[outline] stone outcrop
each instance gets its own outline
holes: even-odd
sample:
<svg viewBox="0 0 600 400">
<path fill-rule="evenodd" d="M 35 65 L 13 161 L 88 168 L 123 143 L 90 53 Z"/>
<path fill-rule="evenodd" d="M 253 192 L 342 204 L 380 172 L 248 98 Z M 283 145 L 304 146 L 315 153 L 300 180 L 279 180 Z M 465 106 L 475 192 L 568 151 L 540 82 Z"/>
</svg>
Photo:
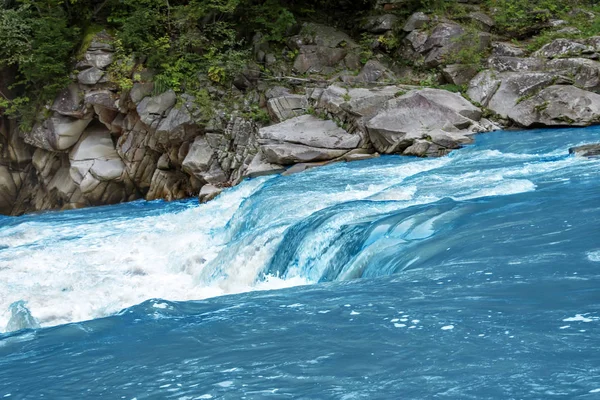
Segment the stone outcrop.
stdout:
<svg viewBox="0 0 600 400">
<path fill-rule="evenodd" d="M 598 36 L 583 40 L 558 39 L 544 46 L 530 57 L 522 57 L 499 55 L 496 51 L 488 61 L 490 69 L 480 72 L 470 83 L 467 93 L 470 99 L 489 109 L 500 117 L 522 127 L 564 126 L 568 125 L 583 126 L 600 123 L 598 116 L 600 84 L 600 62 L 596 61 L 596 43 L 600 42 Z M 510 51 L 501 51 L 504 55 Z"/>
<path fill-rule="evenodd" d="M 459 95 L 436 89 L 413 90 L 401 96 L 387 101 L 382 109 L 371 119 L 365 124 L 374 147 L 378 152 L 387 154 L 404 152 L 408 155 L 445 155 L 449 150 L 459 148 L 461 144 L 471 142 L 467 135 L 488 130 L 477 122 L 481 119 L 481 111 Z"/>
<path fill-rule="evenodd" d="M 490 44 L 493 21 L 474 6 L 458 22 L 418 12 L 402 22 L 394 12 L 410 2 L 402 0 L 379 1 L 383 14 L 357 20 L 357 28 L 373 40 L 370 50 L 383 49 L 387 40 L 401 44 L 396 56 L 418 68 L 398 67 L 382 56 L 360 62 L 365 40 L 359 46 L 349 35 L 331 27 L 312 23 L 304 24 L 299 34 L 290 37 L 282 56 L 288 58 L 288 64 L 258 38 L 253 42 L 255 59 L 263 65 L 251 61 L 235 79 L 229 91 L 208 81 L 202 81 L 211 100 L 168 90 L 160 92 L 151 81 L 151 70 L 132 75 L 133 85 L 129 91 L 121 91 L 110 81 L 109 71 L 115 57 L 109 34 L 98 33 L 78 64 L 75 79 L 46 108 L 44 116 L 30 131 L 20 131 L 15 123 L 0 117 L 0 214 L 6 214 L 117 203 L 142 198 L 149 200 L 173 200 L 197 195 L 202 203 L 217 197 L 223 189 L 249 178 L 278 173 L 291 174 L 329 163 L 360 160 L 388 154 L 436 158 L 471 142 L 474 134 L 500 128 L 482 115 L 487 114 L 504 124 L 523 127 L 584 126 L 600 123 L 600 37 L 582 40 L 557 39 L 532 54 L 504 40 Z M 447 83 L 468 88 L 466 96 L 440 89 L 398 84 L 399 78 L 423 76 L 420 68 L 436 68 L 436 74 L 424 76 L 431 85 Z M 455 54 L 468 49 L 492 53 L 483 70 L 481 65 L 456 63 Z M 597 156 L 597 147 L 572 150 L 576 155 Z M 260 80 L 265 66 L 274 77 Z"/>
</svg>

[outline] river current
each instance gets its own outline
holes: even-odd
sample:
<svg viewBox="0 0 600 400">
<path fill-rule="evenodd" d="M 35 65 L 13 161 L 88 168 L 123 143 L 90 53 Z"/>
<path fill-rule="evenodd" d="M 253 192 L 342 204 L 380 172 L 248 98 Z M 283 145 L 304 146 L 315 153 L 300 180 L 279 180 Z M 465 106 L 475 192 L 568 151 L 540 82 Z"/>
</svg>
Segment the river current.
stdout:
<svg viewBox="0 0 600 400">
<path fill-rule="evenodd" d="M 0 398 L 220 399 L 292 398 L 297 399 L 600 399 L 600 160 L 569 156 L 570 146 L 600 142 L 600 126 L 595 128 L 496 132 L 478 136 L 475 144 L 439 159 L 422 159 L 394 156 L 318 168 L 290 176 L 273 176 L 249 180 L 201 206 L 194 200 L 170 203 L 141 201 L 113 206 L 0 218 Z"/>
</svg>

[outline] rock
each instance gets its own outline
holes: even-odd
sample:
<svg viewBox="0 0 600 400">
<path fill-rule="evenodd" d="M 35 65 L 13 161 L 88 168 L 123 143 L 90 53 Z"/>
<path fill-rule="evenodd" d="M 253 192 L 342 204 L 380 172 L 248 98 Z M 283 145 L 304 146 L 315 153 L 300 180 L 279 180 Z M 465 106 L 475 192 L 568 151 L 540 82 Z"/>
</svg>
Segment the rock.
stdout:
<svg viewBox="0 0 600 400">
<path fill-rule="evenodd" d="M 412 14 L 406 22 L 403 28 L 404 32 L 411 32 L 422 28 L 426 26 L 430 22 L 430 18 L 422 12 L 417 12 Z"/>
<path fill-rule="evenodd" d="M 200 179 L 203 179 L 204 174 L 208 172 L 215 158 L 214 150 L 209 144 L 204 136 L 196 138 L 190 148 L 189 151 L 182 164 L 182 169 L 187 173 Z"/>
<path fill-rule="evenodd" d="M 159 199 L 163 199 L 167 201 L 171 201 L 181 199 L 192 196 L 193 191 L 190 184 L 188 176 L 178 171 L 165 171 L 157 169 L 152 177 L 152 181 L 149 192 L 146 196 L 146 200 L 150 201 Z"/>
<path fill-rule="evenodd" d="M 391 81 L 395 80 L 394 74 L 386 67 L 378 61 L 374 60 L 369 60 L 364 66 L 358 75 L 354 76 L 350 75 L 343 76 L 342 79 L 344 82 L 352 84 L 359 84 L 374 83 L 380 81 Z"/>
<path fill-rule="evenodd" d="M 293 37 L 288 40 L 288 46 L 293 49 L 297 49 L 299 53 L 294 62 L 293 68 L 298 74 L 309 73 L 319 73 L 336 66 L 348 55 L 349 51 L 360 47 L 348 35 L 333 28 L 319 24 L 309 23 L 304 25 L 301 34 Z"/>
<path fill-rule="evenodd" d="M 108 90 L 99 90 L 97 91 L 92 91 L 85 94 L 85 104 L 93 106 L 100 106 L 107 109 L 114 110 L 118 110 L 117 102 L 119 98 L 116 94 Z"/>
<path fill-rule="evenodd" d="M 404 151 L 418 139 L 426 138 L 433 132 L 441 130 L 450 135 L 456 133 L 461 138 L 474 126 L 476 121 L 470 118 L 479 119 L 482 112 L 459 95 L 436 89 L 412 90 L 406 94 L 388 101 L 383 109 L 365 124 L 371 141 L 378 152 L 389 154 Z"/>
<path fill-rule="evenodd" d="M 86 64 L 99 69 L 104 70 L 113 62 L 113 52 L 107 52 L 103 50 L 88 50 L 84 55 L 84 59 Z"/>
<path fill-rule="evenodd" d="M 401 86 L 393 86 L 377 87 L 369 89 L 365 88 L 346 89 L 333 85 L 327 88 L 320 97 L 318 105 L 319 109 L 324 109 L 331 113 L 341 115 L 343 111 L 359 117 L 371 116 L 388 100 L 393 98 L 399 93 L 407 92 Z"/>
<path fill-rule="evenodd" d="M 86 112 L 83 101 L 83 91 L 80 90 L 77 84 L 73 83 L 58 94 L 53 103 L 51 110 L 56 112 L 62 115 L 77 118 L 84 118 Z"/>
<path fill-rule="evenodd" d="M 600 143 L 594 143 L 596 144 L 591 144 L 573 147 L 569 149 L 569 154 L 573 154 L 577 156 L 584 157 L 600 157 Z"/>
<path fill-rule="evenodd" d="M 119 156 L 116 151 L 108 130 L 104 126 L 94 125 L 87 129 L 77 144 L 71 151 L 69 155 L 71 163 L 71 176 L 76 183 L 80 184 L 86 177 L 90 173 L 94 179 L 101 181 L 120 180 L 125 170 L 125 165 Z"/>
<path fill-rule="evenodd" d="M 475 11 L 468 14 L 468 18 L 472 23 L 474 25 L 480 30 L 486 32 L 490 32 L 495 25 L 494 21 L 491 17 L 484 13 L 480 11 Z"/>
<path fill-rule="evenodd" d="M 51 151 L 63 151 L 67 150 L 77 143 L 83 132 L 92 119 L 75 119 L 55 113 L 53 116 L 35 125 L 30 133 L 22 133 L 25 142 L 36 147 Z"/>
<path fill-rule="evenodd" d="M 600 95 L 577 88 L 573 86 L 553 85 L 542 90 L 532 97 L 519 103 L 507 116 L 522 127 L 545 126 L 587 126 L 600 123 Z"/>
<path fill-rule="evenodd" d="M 279 122 L 304 114 L 308 107 L 308 101 L 306 97 L 302 95 L 284 94 L 285 95 L 268 100 L 267 105 L 268 110 L 271 116 L 275 121 Z"/>
<path fill-rule="evenodd" d="M 322 148 L 339 149 L 352 149 L 358 147 L 360 139 L 357 135 L 348 134 L 345 130 L 337 126 L 333 121 L 319 119 L 311 115 L 304 115 L 289 120 L 282 123 L 259 129 L 259 142 L 287 142 Z"/>
<path fill-rule="evenodd" d="M 361 139 L 359 135 L 352 135 L 340 128 L 332 121 L 319 119 L 310 115 L 303 115 L 278 124 L 259 129 L 259 143 L 267 161 L 274 164 L 287 165 L 302 162 L 310 162 L 330 160 L 341 156 L 350 150 L 359 147 Z"/>
<path fill-rule="evenodd" d="M 171 108 L 166 115 L 160 122 L 157 127 L 155 136 L 158 143 L 165 145 L 178 145 L 183 142 L 191 140 L 198 135 L 198 127 L 195 123 L 188 106 L 192 107 L 193 100 L 189 100 L 189 102 Z"/>
<path fill-rule="evenodd" d="M 575 40 L 567 39 L 557 39 L 545 45 L 533 54 L 534 57 L 554 58 L 577 57 L 587 54 L 593 54 L 595 51 L 594 47 L 585 44 Z"/>
<path fill-rule="evenodd" d="M 134 83 L 132 88 L 130 91 L 130 97 L 134 104 L 137 105 L 146 97 L 152 94 L 155 85 L 151 82 L 146 83 Z"/>
<path fill-rule="evenodd" d="M 161 119 L 165 117 L 168 110 L 169 110 L 176 104 L 176 95 L 174 91 L 170 90 L 157 96 L 143 98 L 137 106 L 136 108 L 141 121 L 149 127 L 156 128 Z"/>
<path fill-rule="evenodd" d="M 533 95 L 543 88 L 552 84 L 555 79 L 554 75 L 546 73 L 536 72 L 525 73 L 513 72 L 504 74 L 500 85 L 487 104 L 488 108 L 504 118 L 509 117 L 517 105 L 529 96 Z"/>
<path fill-rule="evenodd" d="M 436 67 L 444 63 L 448 55 L 460 52 L 462 48 L 473 46 L 473 37 L 465 38 L 466 32 L 463 27 L 458 24 L 451 22 L 445 22 L 437 25 L 428 37 L 426 42 L 418 51 L 425 56 L 424 63 L 427 67 L 432 68 Z M 483 32 L 477 32 L 477 51 L 482 51 L 489 46 L 491 39 L 491 34 Z"/>
<path fill-rule="evenodd" d="M 501 56 L 518 57 L 522 57 L 525 55 L 525 51 L 511 43 L 501 42 L 492 42 L 492 52 L 493 56 Z"/>
<path fill-rule="evenodd" d="M 393 29 L 399 18 L 393 14 L 383 14 L 385 15 L 367 17 L 363 22 L 361 26 L 361 30 L 377 34 L 384 33 Z"/>
<path fill-rule="evenodd" d="M 269 163 L 266 158 L 262 152 L 258 152 L 253 158 L 251 162 L 247 168 L 244 174 L 245 177 L 253 178 L 261 176 L 276 174 L 281 173 L 286 170 L 283 166 L 275 164 Z"/>
<path fill-rule="evenodd" d="M 204 185 L 201 189 L 199 195 L 199 202 L 201 203 L 205 203 L 217 197 L 223 190 L 224 189 L 211 185 Z"/>
<path fill-rule="evenodd" d="M 104 71 L 96 67 L 92 67 L 80 72 L 77 77 L 78 81 L 82 84 L 87 85 L 94 85 L 100 82 L 105 75 Z"/>
<path fill-rule="evenodd" d="M 469 83 L 473 77 L 477 74 L 478 70 L 478 66 L 474 65 L 456 64 L 451 64 L 443 68 L 442 73 L 445 80 L 449 83 L 457 85 L 464 85 Z"/>
</svg>

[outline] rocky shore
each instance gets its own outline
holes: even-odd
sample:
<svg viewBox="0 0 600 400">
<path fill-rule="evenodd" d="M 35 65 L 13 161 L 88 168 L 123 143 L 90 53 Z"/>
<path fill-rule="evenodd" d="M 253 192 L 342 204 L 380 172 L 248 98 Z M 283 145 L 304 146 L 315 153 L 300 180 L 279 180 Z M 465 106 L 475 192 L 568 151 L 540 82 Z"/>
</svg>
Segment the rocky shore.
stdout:
<svg viewBox="0 0 600 400">
<path fill-rule="evenodd" d="M 73 71 L 73 83 L 62 91 L 30 130 L 19 130 L 18 121 L 0 118 L 0 214 L 15 215 L 39 210 L 62 209 L 118 203 L 142 198 L 174 200 L 196 195 L 204 202 L 216 197 L 223 188 L 238 184 L 243 179 L 284 172 L 293 173 L 329 162 L 358 160 L 389 153 L 423 157 L 439 157 L 472 141 L 472 135 L 508 127 L 528 128 L 590 125 L 600 123 L 600 36 L 583 39 L 556 38 L 533 53 L 494 32 L 494 21 L 474 4 L 467 18 L 476 31 L 467 31 L 462 23 L 417 12 L 403 22 L 390 12 L 398 1 L 380 2 L 379 14 L 360 21 L 363 37 L 394 37 L 400 43 L 392 58 L 379 57 L 375 48 L 382 42 L 375 40 L 370 60 L 360 62 L 361 45 L 348 34 L 323 24 L 305 23 L 299 33 L 288 38 L 286 50 L 278 53 L 256 40 L 253 52 L 254 59 L 236 79 L 228 93 L 210 82 L 205 83 L 212 100 L 207 103 L 191 93 L 159 92 L 152 80 L 152 70 L 136 72 L 132 89 L 120 92 L 107 76 L 116 52 L 110 36 L 104 32 L 96 35 Z M 483 67 L 447 61 L 465 46 L 464 37 L 475 42 L 486 55 Z M 555 21 L 557 31 L 569 28 Z M 268 65 L 273 75 L 260 73 Z"/>
</svg>

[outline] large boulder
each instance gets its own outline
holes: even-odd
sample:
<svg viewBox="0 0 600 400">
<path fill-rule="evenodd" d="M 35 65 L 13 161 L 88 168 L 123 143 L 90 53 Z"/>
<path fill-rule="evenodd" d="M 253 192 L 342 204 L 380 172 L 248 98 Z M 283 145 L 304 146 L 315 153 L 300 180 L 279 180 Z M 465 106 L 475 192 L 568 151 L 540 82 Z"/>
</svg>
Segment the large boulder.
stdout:
<svg viewBox="0 0 600 400">
<path fill-rule="evenodd" d="M 279 122 L 304 114 L 308 107 L 308 100 L 305 95 L 284 94 L 281 96 L 272 98 L 267 101 L 267 107 L 270 115 L 275 121 Z"/>
<path fill-rule="evenodd" d="M 136 108 L 141 121 L 149 127 L 156 129 L 161 120 L 165 117 L 168 111 L 175 105 L 177 98 L 175 92 L 171 90 L 169 90 L 159 95 L 150 97 L 146 97 L 142 99 Z"/>
<path fill-rule="evenodd" d="M 64 151 L 69 149 L 76 144 L 83 132 L 91 121 L 91 118 L 83 119 L 77 119 L 54 113 L 54 115 L 36 124 L 30 132 L 22 132 L 21 134 L 25 142 L 36 147 L 51 151 Z"/>
<path fill-rule="evenodd" d="M 534 57 L 553 58 L 580 57 L 585 57 L 597 59 L 600 51 L 600 37 L 594 37 L 586 39 L 571 39 L 559 38 L 545 45 L 533 54 Z"/>
<path fill-rule="evenodd" d="M 362 23 L 361 30 L 376 34 L 384 33 L 393 29 L 396 24 L 398 20 L 397 16 L 393 14 L 385 14 L 383 15 L 373 16 L 365 18 Z"/>
<path fill-rule="evenodd" d="M 492 71 L 483 71 L 471 81 L 467 94 L 473 100 L 488 108 L 505 119 L 519 103 L 546 87 L 552 84 L 556 78 L 556 74 L 541 72 L 509 72 L 497 74 Z"/>
<path fill-rule="evenodd" d="M 535 95 L 519 103 L 508 115 L 511 120 L 523 127 L 548 126 L 587 126 L 600 123 L 600 95 L 571 86 L 561 85 L 553 85 L 542 90 Z"/>
<path fill-rule="evenodd" d="M 348 35 L 331 27 L 319 24 L 312 23 L 308 23 L 303 26 L 301 34 L 293 37 L 288 40 L 288 46 L 298 51 L 299 53 L 294 62 L 293 68 L 298 74 L 309 73 L 330 72 L 354 50 L 359 48 L 358 44 L 351 39 Z"/>
<path fill-rule="evenodd" d="M 105 127 L 96 125 L 87 129 L 76 146 L 71 151 L 69 156 L 71 163 L 71 175 L 74 181 L 80 184 L 86 177 L 89 173 L 96 180 L 101 181 L 120 180 L 125 170 L 125 165 L 117 153 L 109 132 Z"/>
<path fill-rule="evenodd" d="M 339 157 L 351 150 L 360 146 L 361 139 L 359 135 L 350 134 L 330 120 L 322 120 L 311 115 L 303 115 L 269 127 L 261 128 L 258 135 L 258 140 L 264 155 L 269 163 L 284 165 L 288 165 L 300 162 L 324 161 Z"/>
<path fill-rule="evenodd" d="M 481 111 L 459 95 L 438 89 L 424 89 L 422 90 L 413 90 L 401 96 L 387 101 L 384 107 L 372 118 L 365 125 L 373 145 L 378 152 L 387 154 L 402 152 L 414 144 L 418 140 L 430 139 L 434 133 L 440 138 L 440 142 L 445 141 L 445 148 L 459 148 L 459 143 L 464 142 L 465 135 L 485 129 L 477 123 L 481 116 Z"/>
<path fill-rule="evenodd" d="M 392 99 L 400 93 L 406 92 L 406 88 L 398 86 L 386 86 L 371 88 L 344 88 L 333 85 L 325 89 L 321 95 L 318 102 L 318 107 L 336 115 L 341 115 L 345 112 L 355 116 L 362 117 L 371 116 L 376 113 L 383 104 L 388 100 Z"/>
</svg>

